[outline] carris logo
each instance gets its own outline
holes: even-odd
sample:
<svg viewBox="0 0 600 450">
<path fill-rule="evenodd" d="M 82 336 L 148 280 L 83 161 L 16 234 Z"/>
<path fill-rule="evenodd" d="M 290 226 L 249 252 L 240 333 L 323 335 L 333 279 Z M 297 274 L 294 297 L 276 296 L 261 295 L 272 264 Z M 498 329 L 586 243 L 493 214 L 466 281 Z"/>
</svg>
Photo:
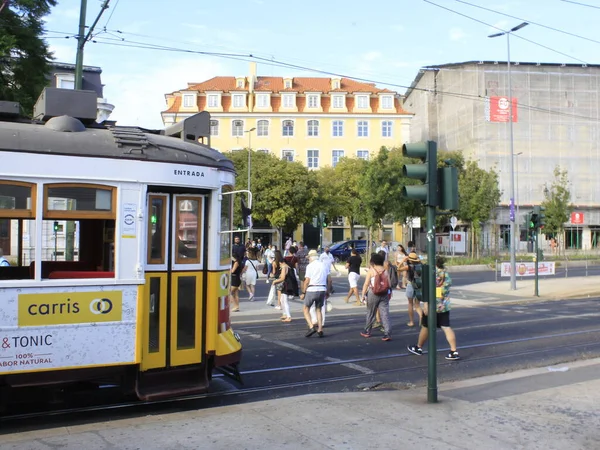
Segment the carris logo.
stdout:
<svg viewBox="0 0 600 450">
<path fill-rule="evenodd" d="M 102 299 L 95 299 L 91 301 L 90 306 L 90 311 L 94 314 L 108 314 L 113 308 L 113 303 L 107 297 Z"/>
</svg>

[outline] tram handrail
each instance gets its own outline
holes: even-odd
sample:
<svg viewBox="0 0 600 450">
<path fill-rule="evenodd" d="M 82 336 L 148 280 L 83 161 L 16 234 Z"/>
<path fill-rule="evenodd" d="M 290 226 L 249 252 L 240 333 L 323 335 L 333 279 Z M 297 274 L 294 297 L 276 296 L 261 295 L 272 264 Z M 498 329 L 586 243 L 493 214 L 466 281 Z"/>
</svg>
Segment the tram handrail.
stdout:
<svg viewBox="0 0 600 450">
<path fill-rule="evenodd" d="M 219 200 L 222 200 L 222 196 L 227 195 L 232 195 L 238 193 L 246 193 L 248 196 L 248 208 L 251 209 L 252 207 L 252 192 L 246 189 L 242 190 L 241 190 L 226 192 L 221 192 Z M 251 227 L 245 227 L 247 228 L 237 229 L 233 230 L 219 231 L 220 234 L 235 233 L 240 233 L 249 232 L 251 229 Z"/>
</svg>

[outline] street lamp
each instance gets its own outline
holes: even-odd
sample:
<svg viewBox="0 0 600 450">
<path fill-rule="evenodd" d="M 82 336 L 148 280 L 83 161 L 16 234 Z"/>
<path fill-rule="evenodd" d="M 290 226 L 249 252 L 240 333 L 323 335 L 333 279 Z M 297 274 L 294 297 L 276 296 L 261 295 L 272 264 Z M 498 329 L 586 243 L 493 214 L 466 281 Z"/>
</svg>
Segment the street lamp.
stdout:
<svg viewBox="0 0 600 450">
<path fill-rule="evenodd" d="M 518 158 L 516 158 L 516 198 L 515 197 L 516 205 L 516 222 L 515 226 L 518 234 L 518 245 L 520 248 L 520 244 L 521 238 L 520 240 L 521 233 L 520 226 L 519 199 L 519 170 L 518 157 L 524 153 L 520 152 L 513 155 Z"/>
<path fill-rule="evenodd" d="M 519 30 L 528 25 L 527 21 L 522 23 L 514 27 L 507 31 L 490 35 L 487 37 L 492 38 L 506 35 L 507 39 L 507 64 L 509 119 L 510 141 L 510 214 L 510 265 L 511 269 L 510 272 L 511 290 L 516 290 L 516 260 L 515 237 L 515 224 L 514 207 L 515 195 L 514 154 L 513 116 L 512 92 L 511 75 L 510 40 L 510 34 Z"/>
<path fill-rule="evenodd" d="M 248 134 L 249 143 L 248 148 L 248 175 L 247 188 L 250 193 L 251 185 L 251 133 L 257 129 L 254 127 L 250 129 L 243 132 Z M 249 240 L 251 236 L 250 233 L 250 228 L 248 231 L 248 238 Z M 248 207 L 251 208 L 252 206 L 249 202 Z"/>
</svg>

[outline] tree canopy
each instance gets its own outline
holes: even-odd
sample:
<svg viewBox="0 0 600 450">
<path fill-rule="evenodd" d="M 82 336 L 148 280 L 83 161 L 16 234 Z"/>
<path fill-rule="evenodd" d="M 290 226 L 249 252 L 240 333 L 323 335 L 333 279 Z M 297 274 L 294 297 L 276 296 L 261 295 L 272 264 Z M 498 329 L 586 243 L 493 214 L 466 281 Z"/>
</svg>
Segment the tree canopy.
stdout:
<svg viewBox="0 0 600 450">
<path fill-rule="evenodd" d="M 561 234 L 564 229 L 564 224 L 569 221 L 569 216 L 573 209 L 571 202 L 571 194 L 569 190 L 569 182 L 567 170 L 561 170 L 560 165 L 554 168 L 554 179 L 547 190 L 545 199 L 541 205 L 545 208 L 546 224 L 543 230 L 545 234 L 550 235 Z"/>
<path fill-rule="evenodd" d="M 27 115 L 32 113 L 34 104 L 47 83 L 47 75 L 49 71 L 49 63 L 52 57 L 47 44 L 42 38 L 43 28 L 43 17 L 49 13 L 51 7 L 56 5 L 56 0 L 11 0 L 0 14 L 0 99 L 19 102 Z"/>
</svg>

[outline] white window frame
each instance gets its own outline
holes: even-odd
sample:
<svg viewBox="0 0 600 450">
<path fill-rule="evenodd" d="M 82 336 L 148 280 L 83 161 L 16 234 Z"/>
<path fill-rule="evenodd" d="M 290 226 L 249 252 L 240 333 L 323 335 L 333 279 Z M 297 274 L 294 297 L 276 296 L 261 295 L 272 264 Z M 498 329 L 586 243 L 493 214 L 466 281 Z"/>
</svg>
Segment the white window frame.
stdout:
<svg viewBox="0 0 600 450">
<path fill-rule="evenodd" d="M 62 74 L 55 74 L 56 80 L 56 87 L 62 89 L 75 89 L 75 78 L 74 74 L 64 73 L 60 73 Z M 69 87 L 66 87 L 62 86 L 63 81 L 69 83 Z M 72 88 L 71 86 L 70 88 L 71 84 L 72 82 Z"/>
<path fill-rule="evenodd" d="M 262 119 L 257 121 L 257 136 L 262 137 L 267 137 L 269 134 L 269 121 L 265 119 Z"/>
<path fill-rule="evenodd" d="M 236 82 L 236 87 L 239 88 L 244 88 L 245 83 L 243 79 L 238 79 Z"/>
<path fill-rule="evenodd" d="M 361 120 L 357 122 L 357 137 L 361 137 L 365 138 L 369 137 L 369 122 L 366 120 Z"/>
<path fill-rule="evenodd" d="M 207 104 L 209 108 L 216 108 L 220 106 L 219 103 L 219 95 L 217 94 L 208 94 L 207 97 Z"/>
<path fill-rule="evenodd" d="M 244 121 L 239 119 L 236 119 L 232 121 L 232 136 L 235 137 L 240 137 L 244 135 Z M 240 125 L 236 124 L 238 123 L 242 124 Z"/>
<path fill-rule="evenodd" d="M 282 136 L 285 137 L 293 137 L 294 135 L 295 129 L 294 131 L 295 125 L 294 120 L 288 119 L 282 121 Z M 286 134 L 285 129 L 286 131 L 286 125 L 287 123 L 291 123 L 291 134 Z"/>
<path fill-rule="evenodd" d="M 341 109 L 344 108 L 344 96 L 342 95 L 333 95 L 332 98 L 332 104 L 333 108 L 337 109 Z M 338 105 L 335 103 L 339 101 L 339 105 Z"/>
<path fill-rule="evenodd" d="M 357 158 L 365 160 L 369 160 L 370 152 L 367 150 L 357 150 L 356 154 Z"/>
<path fill-rule="evenodd" d="M 319 167 L 319 150 L 317 149 L 311 149 L 307 150 L 307 167 L 310 169 L 318 169 Z"/>
<path fill-rule="evenodd" d="M 369 96 L 367 95 L 356 95 L 356 104 L 358 109 L 368 109 L 369 105 Z"/>
<path fill-rule="evenodd" d="M 281 156 L 282 160 L 286 160 L 292 162 L 293 162 L 295 158 L 295 151 L 290 149 L 284 149 L 283 151 L 282 149 L 282 154 Z M 291 156 L 291 158 L 288 158 L 288 156 Z"/>
<path fill-rule="evenodd" d="M 246 105 L 244 99 L 245 95 L 243 94 L 232 94 L 232 104 L 233 108 L 242 108 Z M 235 103 L 240 103 L 238 104 Z"/>
<path fill-rule="evenodd" d="M 344 150 L 338 149 L 334 149 L 336 150 L 332 150 L 332 167 L 337 167 L 335 166 L 339 163 L 340 159 L 344 157 Z M 336 153 L 340 153 L 337 155 L 336 157 Z"/>
<path fill-rule="evenodd" d="M 257 151 L 258 152 L 266 154 L 269 154 L 270 152 L 270 150 L 266 148 L 258 148 Z"/>
<path fill-rule="evenodd" d="M 391 95 L 386 95 L 381 97 L 381 108 L 384 109 L 393 109 L 393 103 L 394 105 L 393 96 Z"/>
<path fill-rule="evenodd" d="M 314 119 L 307 121 L 307 135 L 310 137 L 318 137 L 319 135 L 319 129 L 320 125 L 319 120 Z"/>
<path fill-rule="evenodd" d="M 210 122 L 210 135 L 213 136 L 218 136 L 219 134 L 219 121 L 214 119 L 211 119 Z"/>
<path fill-rule="evenodd" d="M 308 94 L 307 97 L 307 107 L 310 108 L 319 108 L 320 104 L 320 95 L 318 94 Z"/>
<path fill-rule="evenodd" d="M 182 104 L 184 108 L 191 108 L 195 106 L 194 102 L 195 96 L 194 94 L 183 94 L 182 97 Z"/>
<path fill-rule="evenodd" d="M 295 95 L 293 94 L 282 94 L 282 106 L 285 108 L 291 108 L 295 107 Z"/>
<path fill-rule="evenodd" d="M 291 80 L 284 80 L 284 89 L 291 89 L 293 85 L 293 81 Z"/>
<path fill-rule="evenodd" d="M 332 123 L 332 136 L 335 137 L 343 137 L 344 135 L 344 125 L 345 125 L 343 120 L 334 120 Z M 338 129 L 338 134 L 336 134 L 336 124 L 339 124 Z"/>
<path fill-rule="evenodd" d="M 392 138 L 393 136 L 393 121 L 389 120 L 385 120 L 381 122 L 381 133 L 382 137 L 387 138 Z M 386 127 L 387 129 L 387 135 L 386 132 Z"/>
<path fill-rule="evenodd" d="M 260 93 L 262 94 L 256 94 L 256 106 L 259 108 L 266 108 L 270 106 L 270 101 L 269 103 L 270 95 L 271 94 L 266 94 Z"/>
</svg>

